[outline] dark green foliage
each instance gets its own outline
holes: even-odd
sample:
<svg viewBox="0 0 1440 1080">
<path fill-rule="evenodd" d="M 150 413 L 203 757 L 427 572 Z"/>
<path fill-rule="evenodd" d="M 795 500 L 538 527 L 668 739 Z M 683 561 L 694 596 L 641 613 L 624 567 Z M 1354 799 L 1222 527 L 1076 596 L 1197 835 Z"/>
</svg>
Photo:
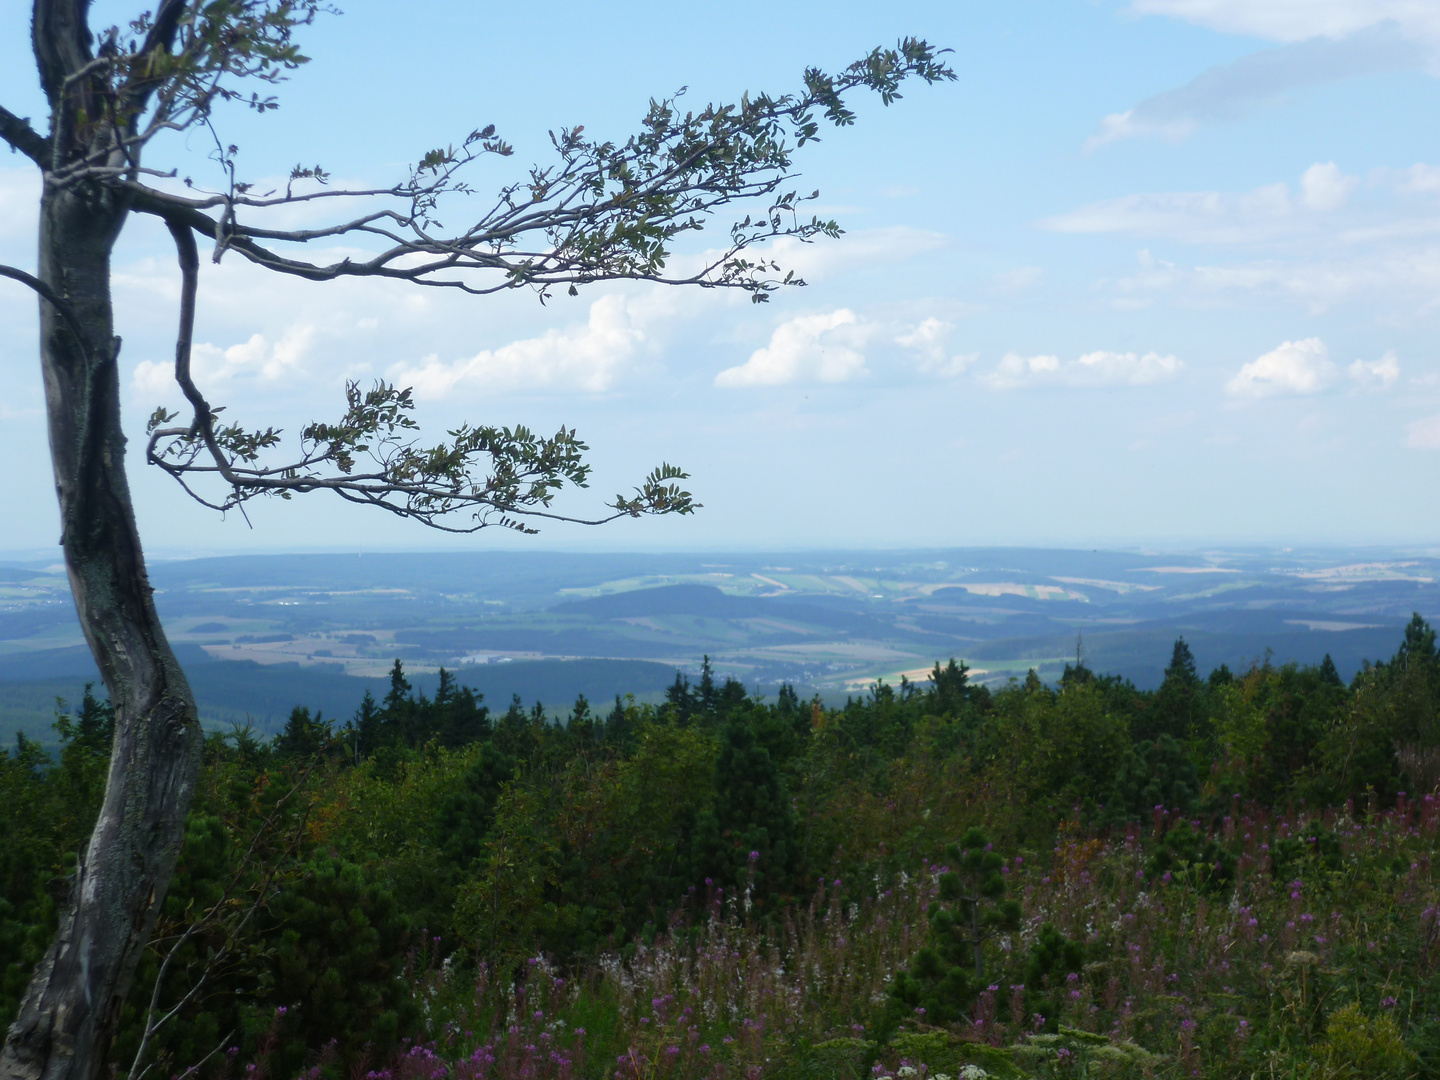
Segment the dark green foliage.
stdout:
<svg viewBox="0 0 1440 1080">
<path fill-rule="evenodd" d="M 293 1070 L 303 1063 L 310 1050 L 336 1039 L 347 1056 L 357 1055 L 365 1044 L 372 1044 L 375 1052 L 384 1055 L 415 1020 L 419 1011 L 402 976 L 406 953 L 415 941 L 408 920 L 400 911 L 392 895 L 365 879 L 359 867 L 332 859 L 318 859 L 276 895 L 269 909 L 278 927 L 269 984 L 261 988 L 270 1002 L 291 1003 L 281 1058 Z"/>
<path fill-rule="evenodd" d="M 489 743 L 481 748 L 479 759 L 466 771 L 458 789 L 447 794 L 440 806 L 435 825 L 437 841 L 445 859 L 457 869 L 462 869 L 481 853 L 485 836 L 493 819 L 495 804 L 503 784 L 514 777 L 516 761 Z"/>
<path fill-rule="evenodd" d="M 297 758 L 307 758 L 317 753 L 331 742 L 332 735 L 331 728 L 318 713 L 312 718 L 308 707 L 298 706 L 293 709 L 284 729 L 275 739 L 275 750 L 282 755 Z"/>
<path fill-rule="evenodd" d="M 1006 898 L 1005 863 L 978 828 L 970 828 L 958 844 L 947 845 L 945 853 L 949 866 L 939 877 L 939 901 L 929 906 L 927 942 L 917 953 L 908 970 L 898 972 L 890 987 L 890 998 L 882 1026 L 892 1029 L 899 1021 L 915 1018 L 927 1024 L 951 1024 L 963 1018 L 985 984 L 985 942 L 998 933 L 1018 931 L 1021 914 L 1019 902 Z"/>
<path fill-rule="evenodd" d="M 1293 878 L 1336 873 L 1343 869 L 1343 849 L 1339 836 L 1319 824 L 1311 824 L 1299 837 L 1284 837 L 1271 844 L 1272 877 L 1278 887 L 1287 887 Z M 1398 869 L 1402 873 L 1409 870 L 1408 863 Z"/>
<path fill-rule="evenodd" d="M 1067 937 L 1051 923 L 1044 923 L 1030 948 L 1024 971 L 1024 981 L 1026 1006 L 1034 1016 L 1045 1017 L 1044 1029 L 1050 1031 L 1055 1031 L 1060 1011 L 1059 998 L 1068 976 L 1080 972 L 1084 963 L 1084 950 L 1081 944 Z"/>
<path fill-rule="evenodd" d="M 1183 820 L 1166 831 L 1154 848 L 1147 866 L 1147 875 L 1154 884 L 1157 880 L 1162 884 L 1177 879 L 1188 887 L 1210 894 L 1224 894 L 1233 883 L 1237 858 L 1212 836 L 1206 836 L 1187 820 Z"/>
<path fill-rule="evenodd" d="M 987 687 L 969 683 L 969 667 L 952 657 L 943 668 L 938 661 L 930 675 L 927 706 L 938 715 L 947 715 L 958 718 L 977 712 L 984 712 L 990 703 L 990 695 Z"/>
<path fill-rule="evenodd" d="M 1165 672 L 1164 680 L 1156 694 L 1151 708 L 1140 723 L 1131 729 L 1137 740 L 1153 740 L 1164 734 L 1183 741 L 1193 736 L 1201 720 L 1202 700 L 1202 684 L 1199 680 L 1193 655 L 1184 638 L 1180 636 L 1174 644 L 1171 661 Z"/>
<path fill-rule="evenodd" d="M 1115 778 L 1114 786 L 1106 804 L 1107 816 L 1112 821 L 1147 820 L 1156 806 L 1187 813 L 1196 805 L 1199 795 L 1199 784 L 1194 765 L 1177 739 L 1162 733 L 1154 742 L 1140 741 L 1131 748 Z"/>
<path fill-rule="evenodd" d="M 77 853 L 82 849 L 100 807 L 113 738 L 114 714 L 108 702 L 96 698 L 87 683 L 78 712 L 68 713 L 65 701 L 57 701 L 56 731 L 60 740 L 59 764 L 54 766 L 41 746 L 19 734 L 14 750 L 0 750 L 0 1025 L 10 1024 L 33 967 L 43 953 L 53 933 L 57 906 L 66 896 Z"/>
<path fill-rule="evenodd" d="M 722 731 L 714 775 L 715 795 L 713 809 L 702 813 L 696 825 L 693 844 L 698 872 L 734 888 L 750 888 L 756 900 L 782 892 L 790 885 L 796 854 L 794 813 L 785 781 L 771 754 L 758 741 L 753 727 L 739 719 L 730 721 Z"/>
<path fill-rule="evenodd" d="M 880 1036 L 905 1024 L 964 1024 L 981 1015 L 1008 1031 L 1026 1030 L 1105 994 L 1104 980 L 1075 975 L 1086 954 L 1076 922 L 1023 931 L 1009 876 L 1055 873 L 1066 889 L 1091 889 L 1083 830 L 1095 825 L 1128 850 L 1127 886 L 1161 906 L 1198 893 L 1213 908 L 1264 881 L 1285 902 L 1292 882 L 1341 882 L 1350 871 L 1349 834 L 1308 810 L 1262 854 L 1237 822 L 1290 805 L 1392 805 L 1400 789 L 1423 792 L 1436 760 L 1440 667 L 1431 630 L 1420 619 L 1393 658 L 1368 668 L 1347 688 L 1326 667 L 1262 666 L 1200 680 L 1179 641 L 1162 691 L 1149 693 L 1076 664 L 1058 688 L 1018 681 L 991 694 L 958 662 L 936 667 L 927 684 L 876 685 L 837 711 L 803 700 L 787 685 L 769 703 L 705 665 L 694 686 L 682 676 L 659 710 L 618 697 L 602 718 L 582 696 L 562 724 L 518 697 L 493 723 L 483 705 L 446 675 L 431 700 L 414 692 L 397 662 L 385 700 L 366 699 L 341 732 L 299 707 L 279 739 L 264 743 L 246 728 L 209 739 L 204 782 L 154 944 L 142 961 L 114 1051 L 123 1068 L 133 1056 L 162 958 L 180 941 L 157 1000 L 163 1013 L 207 970 L 205 986 L 153 1040 L 146 1059 L 174 1074 L 211 1051 L 228 1031 L 248 1055 L 266 1038 L 278 1039 L 273 1065 L 292 1071 L 333 1036 L 338 1066 L 353 1067 L 364 1043 L 405 1038 L 416 1013 L 395 976 L 424 937 L 461 967 L 483 959 L 506 971 L 538 952 L 580 970 L 602 949 L 630 955 L 676 917 L 680 934 L 716 901 L 782 942 L 822 879 L 832 912 L 863 909 L 963 826 L 986 822 L 943 850 L 935 899 L 876 1020 Z M 104 703 L 90 696 L 57 721 L 62 747 L 55 763 L 26 739 L 0 758 L 0 831 L 0 954 L 9 1011 L 53 929 L 54 909 L 101 796 L 112 720 Z M 1410 890 L 1421 872 L 1397 857 L 1379 889 Z M 1187 734 L 1131 735 L 1184 714 Z M 990 837 L 1031 860 L 1007 865 L 989 846 Z"/>
</svg>

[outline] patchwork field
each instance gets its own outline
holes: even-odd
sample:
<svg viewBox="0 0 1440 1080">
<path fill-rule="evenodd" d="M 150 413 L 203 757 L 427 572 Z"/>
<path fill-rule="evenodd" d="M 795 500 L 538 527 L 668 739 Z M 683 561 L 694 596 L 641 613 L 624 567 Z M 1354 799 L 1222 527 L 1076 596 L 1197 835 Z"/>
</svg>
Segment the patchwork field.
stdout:
<svg viewBox="0 0 1440 1080">
<path fill-rule="evenodd" d="M 1122 674 L 1143 688 L 1157 685 L 1176 636 L 1185 635 L 1201 667 L 1318 661 L 1328 652 L 1345 677 L 1387 650 L 1411 612 L 1440 615 L 1440 561 L 1425 554 L 1365 551 L 1164 553 L 963 548 L 951 551 L 710 555 L 588 555 L 529 553 L 256 556 L 159 562 L 152 573 L 162 617 L 193 672 L 207 719 L 214 724 L 248 718 L 268 730 L 299 702 L 348 716 L 366 689 L 376 690 L 397 657 L 422 681 L 445 665 L 501 707 L 515 694 L 563 713 L 579 692 L 601 702 L 626 691 L 657 698 L 678 669 L 695 678 L 705 655 L 717 670 L 771 693 L 784 681 L 836 701 L 883 680 L 918 679 L 938 660 L 963 659 L 989 683 L 1024 677 L 1029 668 L 1051 681 L 1079 654 L 1093 669 Z M 0 731 L 43 728 L 56 696 L 74 697 L 93 673 L 59 565 L 0 565 Z"/>
</svg>

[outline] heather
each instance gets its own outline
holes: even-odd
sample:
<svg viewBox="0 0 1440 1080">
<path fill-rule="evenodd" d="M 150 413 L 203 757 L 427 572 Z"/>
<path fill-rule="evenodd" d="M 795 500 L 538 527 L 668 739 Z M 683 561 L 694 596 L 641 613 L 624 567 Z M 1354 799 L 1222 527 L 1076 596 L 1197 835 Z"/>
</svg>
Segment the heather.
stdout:
<svg viewBox="0 0 1440 1080">
<path fill-rule="evenodd" d="M 212 736 L 179 870 L 111 1052 L 117 1074 L 213 1077 L 546 1078 L 1113 1076 L 1430 1076 L 1440 1074 L 1440 918 L 1435 884 L 1440 656 L 1433 631 L 1417 616 L 1394 653 L 1343 684 L 1329 664 L 1198 673 L 1182 640 L 1158 692 L 1072 666 L 1058 684 L 978 685 L 953 661 L 922 684 L 879 685 L 836 710 L 784 691 L 763 699 L 734 680 L 678 678 L 663 707 L 576 702 L 563 724 L 516 700 L 502 713 L 446 679 L 433 699 L 412 693 L 397 662 L 390 694 L 337 725 L 299 708 L 274 741 L 241 730 Z M 63 751 L 53 763 L 26 743 L 0 761 L 7 804 L 0 931 L 6 1014 L 53 927 L 55 892 L 87 827 L 107 756 L 105 706 L 89 697 L 60 720 Z"/>
</svg>

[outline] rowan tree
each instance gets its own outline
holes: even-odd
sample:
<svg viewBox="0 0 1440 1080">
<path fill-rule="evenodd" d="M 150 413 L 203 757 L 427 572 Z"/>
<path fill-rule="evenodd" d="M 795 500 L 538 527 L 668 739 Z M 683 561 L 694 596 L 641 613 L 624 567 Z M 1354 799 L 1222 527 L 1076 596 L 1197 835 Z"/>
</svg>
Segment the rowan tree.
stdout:
<svg viewBox="0 0 1440 1080">
<path fill-rule="evenodd" d="M 37 273 L 0 265 L 0 273 L 38 293 L 40 361 L 65 560 L 81 625 L 114 704 L 115 736 L 103 805 L 53 942 L 38 966 L 0 1057 L 0 1077 L 90 1080 L 104 1065 L 116 1018 L 173 870 L 198 769 L 201 739 L 194 698 L 155 613 L 127 483 L 111 287 L 111 253 L 127 220 L 135 213 L 161 219 L 173 238 L 182 279 L 173 374 L 189 406 L 183 417 L 158 408 L 149 420 L 143 458 L 208 507 L 234 510 L 252 499 L 324 491 L 444 530 L 468 532 L 494 526 L 531 531 L 545 519 L 578 520 L 551 507 L 561 488 L 587 484 L 586 444 L 570 428 L 542 437 L 521 426 L 463 425 L 435 443 L 420 442 L 409 388 L 349 385 L 339 418 L 310 422 L 291 443 L 274 427 L 231 422 L 191 376 L 190 360 L 203 242 L 213 263 L 229 257 L 312 282 L 362 276 L 475 294 L 530 288 L 540 295 L 618 279 L 741 290 L 757 300 L 798 281 L 763 252 L 767 240 L 836 236 L 837 223 L 802 213 L 807 198 L 792 187 L 794 151 L 817 138 L 823 123 L 852 124 L 849 93 L 868 89 L 889 105 L 906 79 L 953 79 L 935 47 L 915 38 L 875 51 L 833 75 L 807 69 L 800 90 L 687 110 L 677 96 L 651 101 L 636 133 L 620 142 L 595 138 L 578 126 L 552 132 L 553 156 L 483 200 L 467 180 L 469 166 L 513 152 L 494 127 L 481 124 L 450 145 L 428 151 L 395 183 L 361 191 L 333 188 L 323 167 L 296 166 L 283 190 L 265 191 L 244 179 L 236 151 L 220 136 L 225 106 L 271 111 L 275 86 L 305 61 L 296 36 L 328 11 L 322 0 L 163 0 L 125 25 L 91 28 L 89 0 L 34 0 L 31 42 L 50 116 L 38 126 L 0 106 L 0 137 L 42 173 Z M 154 141 L 194 129 L 213 137 L 225 183 L 203 191 L 145 164 Z M 665 464 L 585 521 L 691 512 L 696 506 L 679 468 Z M 669 269 L 675 245 L 721 213 L 731 213 L 720 251 L 685 273 Z M 336 207 L 334 224 L 299 230 L 274 227 L 276 212 L 301 202 Z M 372 253 L 331 263 L 304 257 L 305 244 L 342 242 Z M 441 228 L 444 219 L 468 212 L 474 223 L 456 233 Z"/>
</svg>

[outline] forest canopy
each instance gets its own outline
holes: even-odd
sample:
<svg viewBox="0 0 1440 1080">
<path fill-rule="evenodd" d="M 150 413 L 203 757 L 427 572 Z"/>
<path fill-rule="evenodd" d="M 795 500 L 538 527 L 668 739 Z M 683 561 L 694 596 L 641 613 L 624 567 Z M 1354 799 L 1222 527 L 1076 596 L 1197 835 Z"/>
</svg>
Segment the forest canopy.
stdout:
<svg viewBox="0 0 1440 1080">
<path fill-rule="evenodd" d="M 560 722 L 538 702 L 492 706 L 444 673 L 433 696 L 415 692 L 397 660 L 388 691 L 337 724 L 298 705 L 281 733 L 266 741 L 247 728 L 211 733 L 178 872 L 110 1055 L 121 1070 L 222 1075 L 243 1063 L 276 1076 L 365 1068 L 444 1075 L 850 1075 L 910 1068 L 1031 1076 L 1083 1058 L 1104 1075 L 1243 1075 L 1274 1059 L 1319 1075 L 1433 1075 L 1440 1063 L 1433 852 L 1440 776 L 1440 656 L 1434 630 L 1417 614 L 1392 657 L 1342 682 L 1331 663 L 1199 672 L 1182 637 L 1155 692 L 1072 664 L 1054 686 L 1035 677 L 987 687 L 953 659 L 921 683 L 881 684 L 833 709 L 786 686 L 768 700 L 705 665 L 694 683 L 679 673 L 661 705 L 578 700 Z M 57 717 L 58 759 L 26 740 L 0 757 L 0 786 L 7 807 L 0 878 L 0 960 L 7 1020 L 55 924 L 55 892 L 98 807 L 112 721 L 106 704 L 90 694 Z"/>
</svg>

